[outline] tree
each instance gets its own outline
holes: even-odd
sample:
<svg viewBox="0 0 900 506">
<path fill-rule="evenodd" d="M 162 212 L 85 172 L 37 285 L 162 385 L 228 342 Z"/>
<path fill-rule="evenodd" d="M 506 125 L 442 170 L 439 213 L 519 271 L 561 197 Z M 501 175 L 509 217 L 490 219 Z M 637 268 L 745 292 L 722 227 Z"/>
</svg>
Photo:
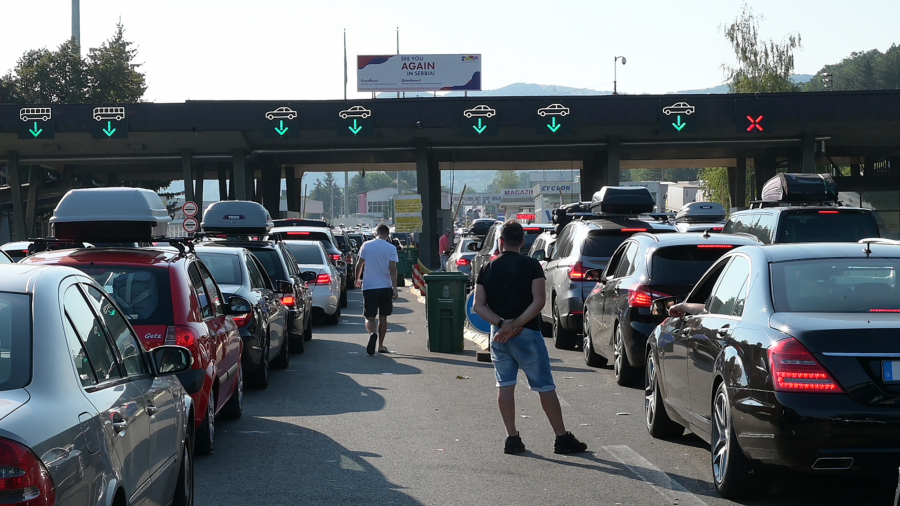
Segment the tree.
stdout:
<svg viewBox="0 0 900 506">
<path fill-rule="evenodd" d="M 342 215 L 342 203 L 343 189 L 337 185 L 333 172 L 326 172 L 324 180 L 318 178 L 311 193 L 310 194 L 310 199 L 323 201 L 324 213 L 328 220 L 332 220 L 337 216 Z"/>
<path fill-rule="evenodd" d="M 112 38 L 102 44 L 100 48 L 90 48 L 88 56 L 88 64 L 89 72 L 88 77 L 89 99 L 90 103 L 100 104 L 107 103 L 139 103 L 147 88 L 145 75 L 137 70 L 142 64 L 133 63 L 137 54 L 137 49 L 131 47 L 134 43 L 124 39 L 124 26 L 119 22 L 116 26 L 116 33 Z"/>
<path fill-rule="evenodd" d="M 802 47 L 800 35 L 790 35 L 780 43 L 759 39 L 759 21 L 765 18 L 755 15 L 749 5 L 744 4 L 740 13 L 732 24 L 727 27 L 721 27 L 726 38 L 733 48 L 738 64 L 733 67 L 726 64 L 722 66 L 731 93 L 764 93 L 797 91 L 798 87 L 790 80 L 794 69 L 794 50 Z"/>
<path fill-rule="evenodd" d="M 358 202 L 357 195 L 364 192 L 384 188 L 396 186 L 396 180 L 384 172 L 368 172 L 364 178 L 361 171 L 351 177 L 348 190 L 350 213 L 365 212 L 358 209 Z"/>
<path fill-rule="evenodd" d="M 529 178 L 528 174 L 514 171 L 501 170 L 496 173 L 491 184 L 494 191 L 506 189 L 510 189 L 525 188 L 529 186 Z"/>
<path fill-rule="evenodd" d="M 853 52 L 850 56 L 835 64 L 825 65 L 805 87 L 805 91 L 851 90 L 900 89 L 900 47 L 894 45 L 884 53 L 874 49 L 863 52 Z M 826 88 L 823 75 L 830 74 L 832 87 Z"/>
</svg>

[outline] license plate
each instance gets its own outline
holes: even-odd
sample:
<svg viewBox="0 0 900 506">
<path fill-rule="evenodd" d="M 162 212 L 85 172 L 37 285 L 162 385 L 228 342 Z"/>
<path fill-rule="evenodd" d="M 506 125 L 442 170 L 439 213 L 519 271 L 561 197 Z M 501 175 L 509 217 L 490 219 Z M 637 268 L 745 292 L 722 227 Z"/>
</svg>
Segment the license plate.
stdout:
<svg viewBox="0 0 900 506">
<path fill-rule="evenodd" d="M 882 361 L 883 377 L 883 381 L 888 382 L 900 382 L 900 361 L 896 360 L 889 361 Z"/>
</svg>

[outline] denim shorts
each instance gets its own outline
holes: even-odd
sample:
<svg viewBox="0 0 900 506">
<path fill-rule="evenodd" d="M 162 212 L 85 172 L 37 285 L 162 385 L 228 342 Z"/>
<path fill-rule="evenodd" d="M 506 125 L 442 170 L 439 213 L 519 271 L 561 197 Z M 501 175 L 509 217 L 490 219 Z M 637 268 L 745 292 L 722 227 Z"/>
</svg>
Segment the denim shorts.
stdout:
<svg viewBox="0 0 900 506">
<path fill-rule="evenodd" d="M 493 342 L 493 335 L 500 329 L 491 325 L 491 356 L 493 363 L 498 387 L 512 386 L 517 384 L 518 372 L 520 368 L 526 375 L 530 389 L 537 392 L 553 391 L 556 387 L 552 376 L 549 357 L 544 338 L 539 330 L 523 329 L 520 334 L 504 343 Z"/>
</svg>

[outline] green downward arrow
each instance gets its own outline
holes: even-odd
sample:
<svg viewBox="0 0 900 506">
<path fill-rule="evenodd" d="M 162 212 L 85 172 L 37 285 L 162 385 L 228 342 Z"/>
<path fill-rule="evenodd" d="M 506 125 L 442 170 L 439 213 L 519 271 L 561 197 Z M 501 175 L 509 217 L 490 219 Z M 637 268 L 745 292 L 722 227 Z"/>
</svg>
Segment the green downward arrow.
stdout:
<svg viewBox="0 0 900 506">
<path fill-rule="evenodd" d="M 673 127 L 674 127 L 679 131 L 681 131 L 686 125 L 686 123 L 683 123 L 679 114 L 677 117 L 677 125 L 676 123 L 672 123 Z"/>
<path fill-rule="evenodd" d="M 557 124 L 556 119 L 556 117 L 552 117 L 552 127 L 551 125 L 547 125 L 547 126 L 554 134 L 561 126 L 561 124 Z"/>
<path fill-rule="evenodd" d="M 478 126 L 473 126 L 473 128 L 479 135 L 483 133 L 483 132 L 487 127 L 487 125 L 482 126 L 482 120 L 480 117 L 478 120 Z"/>
<path fill-rule="evenodd" d="M 277 133 L 281 136 L 283 136 L 289 129 L 288 127 L 284 127 L 283 120 L 280 120 L 280 128 L 276 127 L 275 129 Z"/>
<path fill-rule="evenodd" d="M 38 128 L 38 124 L 36 121 L 34 124 L 34 128 L 29 130 L 29 131 L 35 138 L 38 137 L 42 131 L 43 130 Z"/>
<path fill-rule="evenodd" d="M 357 126 L 357 121 L 355 118 L 354 121 L 353 127 L 348 127 L 351 132 L 355 135 L 356 135 L 362 130 L 362 126 Z"/>
<path fill-rule="evenodd" d="M 108 127 L 102 130 L 109 137 L 115 133 L 116 129 L 111 127 L 111 121 L 108 121 Z"/>
</svg>

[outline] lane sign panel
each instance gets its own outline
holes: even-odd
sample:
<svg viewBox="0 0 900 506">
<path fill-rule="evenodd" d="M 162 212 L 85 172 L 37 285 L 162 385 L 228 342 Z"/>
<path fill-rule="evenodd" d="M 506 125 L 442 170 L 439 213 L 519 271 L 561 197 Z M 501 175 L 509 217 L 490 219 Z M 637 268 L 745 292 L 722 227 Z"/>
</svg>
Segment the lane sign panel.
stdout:
<svg viewBox="0 0 900 506">
<path fill-rule="evenodd" d="M 491 136 L 498 135 L 499 131 L 499 122 L 497 116 L 497 110 L 489 105 L 481 104 L 472 103 L 468 104 L 463 104 L 464 108 L 462 115 L 465 119 L 461 121 L 462 134 L 466 136 Z"/>
<path fill-rule="evenodd" d="M 736 132 L 740 134 L 763 135 L 774 132 L 775 126 L 775 116 L 773 109 L 765 99 L 753 98 L 749 99 L 737 99 L 735 103 L 735 124 Z"/>
<path fill-rule="evenodd" d="M 300 124 L 298 112 L 286 106 L 282 106 L 273 109 L 269 109 L 264 112 L 264 116 L 265 120 L 263 128 L 264 138 L 294 138 L 300 136 Z"/>
<path fill-rule="evenodd" d="M 123 139 L 128 137 L 128 124 L 126 120 L 126 108 L 123 106 L 100 106 L 94 108 L 92 112 L 92 117 L 94 121 L 91 125 L 91 138 L 96 139 L 111 139 L 109 138 Z"/>
<path fill-rule="evenodd" d="M 571 109 L 563 104 L 555 103 L 537 108 L 535 126 L 537 135 L 573 135 L 573 130 L 572 126 L 573 122 L 570 117 L 572 113 Z"/>
<path fill-rule="evenodd" d="M 338 136 L 343 137 L 372 137 L 374 134 L 374 123 L 372 111 L 360 105 L 355 105 L 339 111 L 337 115 L 338 119 L 336 125 Z"/>
<path fill-rule="evenodd" d="M 673 133 L 696 132 L 698 129 L 698 122 L 695 115 L 697 111 L 696 107 L 684 101 L 678 101 L 671 103 L 660 101 L 659 126 L 660 133 Z"/>
<path fill-rule="evenodd" d="M 52 115 L 52 108 L 48 107 L 26 107 L 20 109 L 19 116 L 21 123 L 18 124 L 18 139 L 22 140 L 39 139 L 53 139 L 55 135 L 55 122 Z"/>
<path fill-rule="evenodd" d="M 190 201 L 186 201 L 183 205 L 182 210 L 183 214 L 187 217 L 192 217 L 196 216 L 199 210 L 198 205 L 194 202 Z"/>
</svg>

